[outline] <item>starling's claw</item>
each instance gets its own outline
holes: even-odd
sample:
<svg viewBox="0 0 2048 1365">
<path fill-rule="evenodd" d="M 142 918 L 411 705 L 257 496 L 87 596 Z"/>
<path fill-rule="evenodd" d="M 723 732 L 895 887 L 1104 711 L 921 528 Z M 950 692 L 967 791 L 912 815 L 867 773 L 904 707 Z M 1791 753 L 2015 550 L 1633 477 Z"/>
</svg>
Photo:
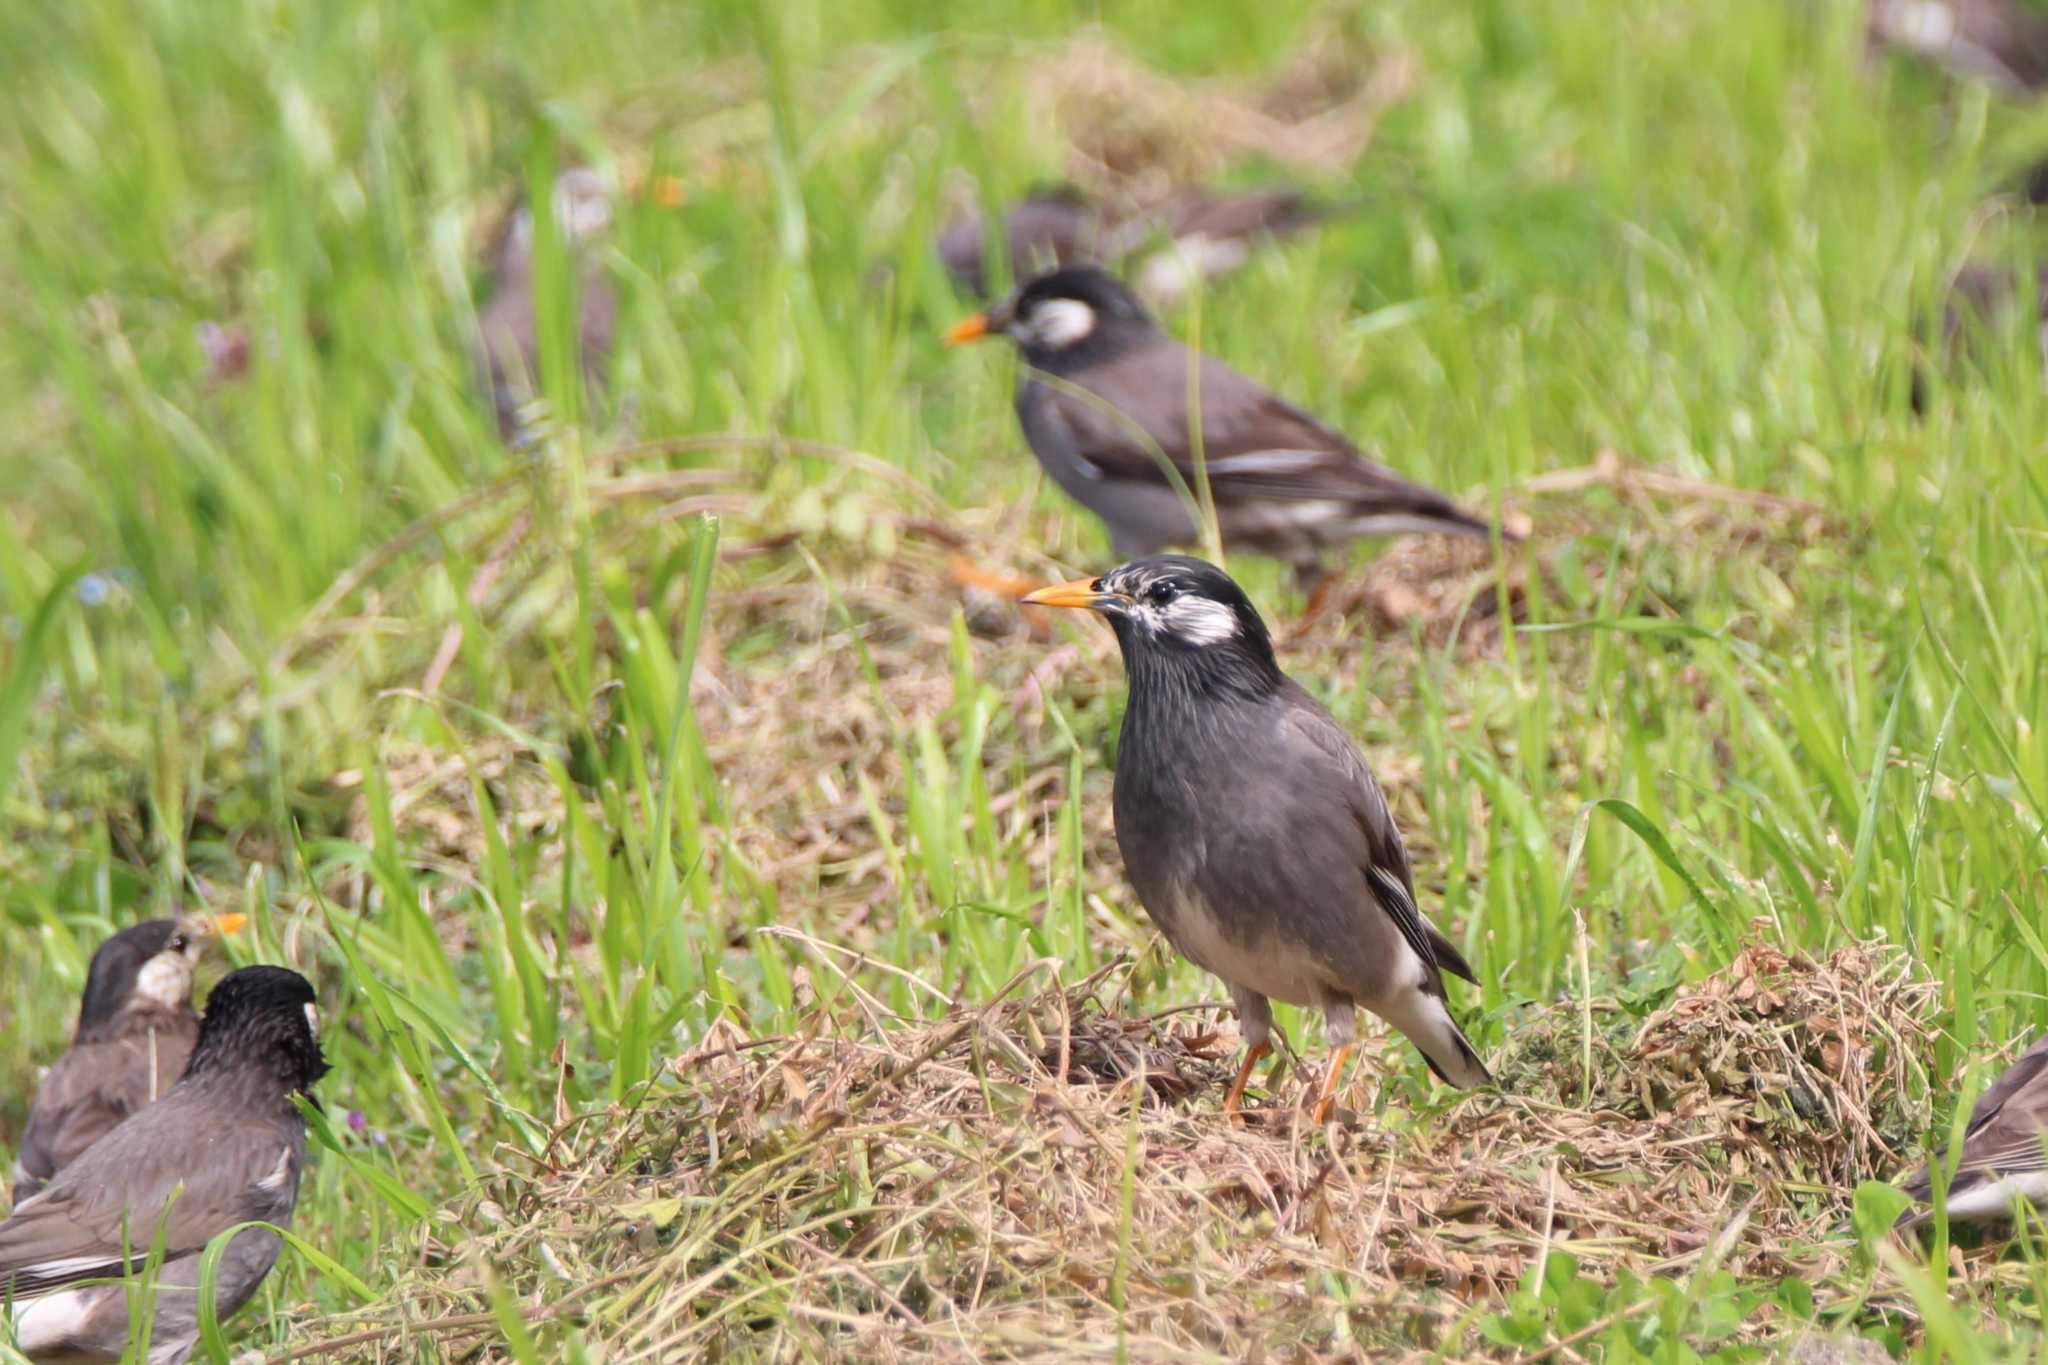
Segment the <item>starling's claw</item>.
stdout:
<svg viewBox="0 0 2048 1365">
<path fill-rule="evenodd" d="M 1302 616 L 1296 625 L 1291 638 L 1297 640 L 1304 636 L 1330 606 L 1336 589 L 1341 581 L 1339 575 L 1327 575 L 1308 587 L 1305 608 Z"/>
<path fill-rule="evenodd" d="M 1312 1123 L 1319 1127 L 1327 1121 L 1334 1105 L 1335 1095 L 1341 1076 L 1342 1067 L 1350 1049 L 1350 1044 L 1343 1044 L 1333 1052 L 1311 1114 Z"/>
<path fill-rule="evenodd" d="M 1255 1065 L 1272 1051 L 1269 1041 L 1261 1041 L 1248 1048 L 1241 1066 L 1227 1094 L 1222 1111 L 1226 1117 L 1238 1114 L 1244 1092 Z"/>
</svg>

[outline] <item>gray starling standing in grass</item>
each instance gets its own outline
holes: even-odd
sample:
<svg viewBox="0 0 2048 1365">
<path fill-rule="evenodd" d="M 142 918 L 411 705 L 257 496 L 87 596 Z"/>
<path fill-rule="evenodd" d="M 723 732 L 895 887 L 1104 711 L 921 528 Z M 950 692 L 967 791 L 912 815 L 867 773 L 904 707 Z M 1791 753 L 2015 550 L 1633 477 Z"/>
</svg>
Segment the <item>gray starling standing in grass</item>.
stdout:
<svg viewBox="0 0 2048 1365">
<path fill-rule="evenodd" d="M 101 945 L 91 961 L 71 1048 L 49 1068 L 33 1101 L 13 1172 L 13 1202 L 18 1205 L 129 1115 L 166 1093 L 184 1072 L 201 1026 L 191 1004 L 194 970 L 203 952 L 218 934 L 237 932 L 247 917 L 238 914 L 153 920 L 120 931 Z"/>
<path fill-rule="evenodd" d="M 492 253 L 490 297 L 479 312 L 478 361 L 503 439 L 520 445 L 532 438 L 525 411 L 539 393 L 539 352 L 534 274 L 535 224 L 530 205 L 519 206 Z M 594 259 L 593 245 L 609 228 L 613 217 L 611 191 L 597 171 L 580 167 L 564 171 L 554 183 L 553 212 L 578 281 L 578 337 L 586 384 L 601 385 L 607 372 L 617 308 L 616 296 Z"/>
<path fill-rule="evenodd" d="M 1279 669 L 1265 623 L 1234 581 L 1214 565 L 1181 555 L 1130 562 L 1099 578 L 1045 588 L 1023 599 L 1035 605 L 1092 609 L 1107 618 L 1119 642 L 1129 682 L 1114 783 L 1115 831 L 1127 874 L 1148 914 L 1178 951 L 1225 982 L 1236 1006 L 1248 1051 L 1223 1106 L 1235 1113 L 1253 1067 L 1270 1049 L 1270 998 L 1322 1010 L 1334 1052 L 1315 1101 L 1314 1122 L 1328 1117 L 1360 1005 L 1387 1020 L 1414 1042 L 1438 1077 L 1459 1087 L 1489 1083 L 1491 1076 L 1447 1009 L 1442 972 L 1476 980 L 1464 958 L 1418 909 L 1408 858 L 1383 794 L 1354 742 L 1322 705 Z"/>
<path fill-rule="evenodd" d="M 200 1262 L 209 1240 L 244 1222 L 288 1225 L 296 1202 L 305 1159 L 306 1129 L 292 1096 L 307 1094 L 328 1068 L 317 1041 L 313 988 L 298 972 L 256 965 L 231 973 L 212 991 L 188 1069 L 167 1095 L 127 1118 L 0 1224 L 0 1301 L 19 1350 L 38 1365 L 79 1365 L 120 1360 L 131 1339 L 131 1291 L 121 1278 L 140 1271 L 159 1237 L 164 1250 L 156 1274 L 146 1365 L 181 1365 L 197 1345 Z M 282 1239 L 267 1229 L 247 1227 L 227 1242 L 214 1279 L 216 1311 L 224 1319 L 251 1298 L 279 1255 Z"/>
<path fill-rule="evenodd" d="M 1960 1160 L 1946 1188 L 1946 1212 L 1951 1222 L 1998 1222 L 2010 1219 L 2017 1202 L 2023 1200 L 2048 1213 L 2048 1037 L 2041 1038 L 1988 1089 L 1973 1108 L 1963 1138 Z M 1921 1206 L 1900 1217 L 1901 1227 L 1914 1227 L 1931 1219 L 1932 1173 L 1924 1166 L 1903 1187 Z"/>
<path fill-rule="evenodd" d="M 954 327 L 946 339 L 953 345 L 989 335 L 1008 336 L 1025 360 L 1015 404 L 1027 441 L 1043 468 L 1069 495 L 1103 519 L 1119 559 L 1198 541 L 1196 449 L 1200 449 L 1223 545 L 1291 563 L 1306 591 L 1322 580 L 1324 551 L 1362 537 L 1421 531 L 1488 537 L 1493 527 L 1440 495 L 1366 458 L 1350 440 L 1211 355 L 1197 356 L 1159 329 L 1138 299 L 1117 279 L 1095 266 L 1074 266 L 1031 280 L 1002 302 Z M 1199 419 L 1190 421 L 1190 387 L 1199 390 Z"/>
</svg>

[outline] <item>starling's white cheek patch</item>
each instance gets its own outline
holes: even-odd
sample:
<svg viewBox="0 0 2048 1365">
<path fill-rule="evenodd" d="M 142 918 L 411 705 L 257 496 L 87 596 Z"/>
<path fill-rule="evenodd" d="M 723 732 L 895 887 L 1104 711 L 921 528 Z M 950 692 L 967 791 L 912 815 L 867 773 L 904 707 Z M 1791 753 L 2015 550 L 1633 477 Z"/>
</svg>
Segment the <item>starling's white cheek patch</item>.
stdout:
<svg viewBox="0 0 2048 1365">
<path fill-rule="evenodd" d="M 1035 340 L 1048 349 L 1061 350 L 1081 342 L 1092 334 L 1096 326 L 1096 315 L 1094 309 L 1078 299 L 1052 298 L 1042 302 L 1032 309 L 1028 321 L 1028 329 Z"/>
<path fill-rule="evenodd" d="M 316 1006 L 308 1002 L 304 1007 L 305 1015 L 309 1030 L 317 1040 L 319 1033 L 319 1024 Z"/>
<path fill-rule="evenodd" d="M 1165 611 L 1164 620 L 1167 631 L 1178 638 L 1196 645 L 1212 645 L 1236 638 L 1240 629 L 1236 613 L 1227 605 L 1203 597 L 1183 596 L 1174 600 Z"/>
<path fill-rule="evenodd" d="M 135 990 L 138 999 L 168 1009 L 177 1009 L 185 1005 L 190 997 L 192 974 L 190 961 L 180 952 L 165 952 L 149 959 L 138 973 Z"/>
</svg>

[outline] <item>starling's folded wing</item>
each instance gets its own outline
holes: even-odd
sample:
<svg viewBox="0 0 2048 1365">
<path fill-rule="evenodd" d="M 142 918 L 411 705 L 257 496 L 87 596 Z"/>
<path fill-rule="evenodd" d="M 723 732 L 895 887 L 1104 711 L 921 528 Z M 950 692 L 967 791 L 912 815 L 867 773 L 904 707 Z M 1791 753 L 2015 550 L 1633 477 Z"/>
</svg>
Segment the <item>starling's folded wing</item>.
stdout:
<svg viewBox="0 0 2048 1365">
<path fill-rule="evenodd" d="M 17 1166 L 25 1177 L 15 1191 L 17 1203 L 29 1197 L 135 1111 L 169 1090 L 182 1073 L 192 1047 L 192 1036 L 159 1031 L 76 1045 L 51 1067 L 38 1091 L 21 1142 Z"/>
<path fill-rule="evenodd" d="M 1287 724 L 1298 739 L 1324 760 L 1334 760 L 1346 775 L 1346 796 L 1360 835 L 1361 867 L 1377 903 L 1395 924 L 1407 944 L 1432 971 L 1447 970 L 1468 980 L 1477 980 L 1461 953 L 1422 915 L 1415 900 L 1409 860 L 1383 793 L 1351 737 L 1317 704 L 1304 693 L 1288 708 Z"/>
<path fill-rule="evenodd" d="M 181 1088 L 121 1124 L 0 1225 L 0 1298 L 30 1299 L 85 1279 L 120 1276 L 145 1262 L 161 1223 L 166 1259 L 197 1253 L 215 1235 L 241 1222 L 268 1217 L 302 1154 L 287 1134 L 274 1123 L 221 1121 L 194 1102 L 203 1096 Z"/>
<path fill-rule="evenodd" d="M 51 1067 L 37 1093 L 22 1139 L 16 1165 L 20 1177 L 15 1192 L 17 1203 L 29 1197 L 131 1113 L 134 1107 L 118 1082 L 129 1071 L 126 1049 L 118 1041 L 77 1046 Z"/>
<path fill-rule="evenodd" d="M 1330 502 L 1382 515 L 1398 514 L 1485 534 L 1487 524 L 1461 511 L 1443 495 L 1364 457 L 1348 438 L 1212 356 L 1203 356 L 1191 376 L 1192 353 L 1171 338 L 1159 337 L 1086 372 L 1086 383 L 1038 375 L 1072 448 L 1102 479 L 1171 484 L 1163 460 L 1190 490 L 1197 482 L 1194 442 L 1187 418 L 1191 393 L 1200 400 L 1202 461 L 1218 502 Z"/>
</svg>

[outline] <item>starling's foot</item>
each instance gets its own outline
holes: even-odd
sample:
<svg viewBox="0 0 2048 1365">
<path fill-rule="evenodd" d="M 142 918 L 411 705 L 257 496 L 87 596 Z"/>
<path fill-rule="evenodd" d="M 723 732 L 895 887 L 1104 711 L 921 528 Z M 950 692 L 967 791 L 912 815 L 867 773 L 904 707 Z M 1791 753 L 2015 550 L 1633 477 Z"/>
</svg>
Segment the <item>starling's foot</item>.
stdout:
<svg viewBox="0 0 2048 1365">
<path fill-rule="evenodd" d="M 1338 1047 L 1332 1055 L 1311 1114 L 1312 1123 L 1320 1128 L 1327 1121 L 1332 1110 L 1341 1075 L 1343 1064 L 1350 1050 L 1350 1043 Z"/>
<path fill-rule="evenodd" d="M 1246 1086 L 1256 1063 L 1271 1052 L 1270 1041 L 1260 1041 L 1247 1049 L 1244 1059 L 1224 1102 L 1222 1113 L 1227 1117 L 1234 1116 L 1238 1113 Z"/>
<path fill-rule="evenodd" d="M 1290 638 L 1298 640 L 1303 637 L 1331 605 L 1331 601 L 1341 580 L 1341 575 L 1319 573 L 1312 577 L 1305 573 L 1299 575 L 1299 583 L 1306 595 L 1306 605 L 1302 616 L 1295 624 Z"/>
</svg>

